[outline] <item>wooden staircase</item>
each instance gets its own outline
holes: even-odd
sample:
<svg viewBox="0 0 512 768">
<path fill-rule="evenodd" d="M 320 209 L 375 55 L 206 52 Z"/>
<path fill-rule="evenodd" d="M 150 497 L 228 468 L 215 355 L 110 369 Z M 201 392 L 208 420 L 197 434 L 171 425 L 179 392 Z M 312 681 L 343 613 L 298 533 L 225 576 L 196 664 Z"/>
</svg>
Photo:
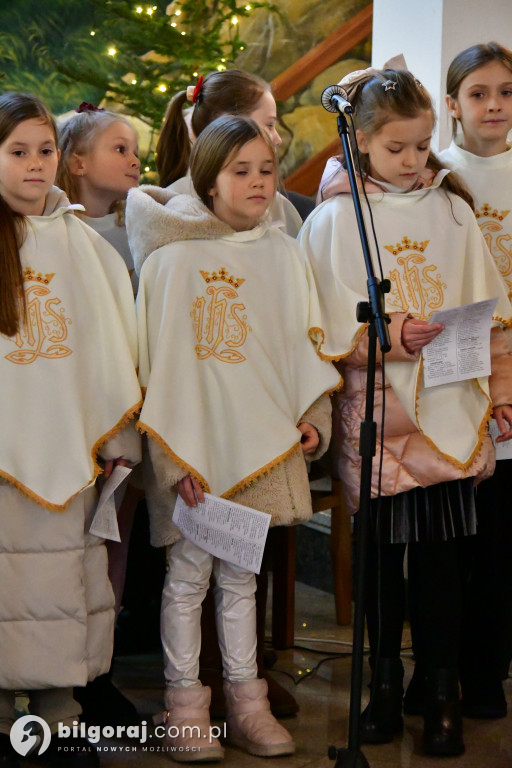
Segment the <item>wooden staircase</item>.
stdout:
<svg viewBox="0 0 512 768">
<path fill-rule="evenodd" d="M 271 86 L 276 100 L 284 101 L 294 95 L 325 70 L 337 62 L 348 52 L 372 33 L 373 4 L 369 4 L 355 16 L 337 29 L 324 40 L 273 80 Z M 297 169 L 284 180 L 284 185 L 287 189 L 311 196 L 316 193 L 325 164 L 329 157 L 338 153 L 340 148 L 340 140 L 335 140 Z"/>
</svg>

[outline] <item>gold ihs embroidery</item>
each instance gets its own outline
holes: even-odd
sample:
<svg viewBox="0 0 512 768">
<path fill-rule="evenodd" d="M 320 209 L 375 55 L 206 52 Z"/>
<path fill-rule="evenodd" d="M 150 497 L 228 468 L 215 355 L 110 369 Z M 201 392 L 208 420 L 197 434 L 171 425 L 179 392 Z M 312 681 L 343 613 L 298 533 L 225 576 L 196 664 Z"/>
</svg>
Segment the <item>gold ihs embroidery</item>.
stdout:
<svg viewBox="0 0 512 768">
<path fill-rule="evenodd" d="M 423 255 L 430 241 L 413 241 L 405 236 L 400 243 L 384 247 L 397 257 L 396 262 L 397 267 L 390 270 L 391 291 L 387 301 L 388 306 L 400 312 L 410 312 L 420 319 L 428 319 L 434 310 L 442 306 L 444 299 L 444 290 L 447 286 L 442 280 L 436 266 L 432 264 L 426 264 L 427 258 Z"/>
<path fill-rule="evenodd" d="M 503 232 L 504 228 L 501 223 L 511 211 L 494 209 L 487 203 L 484 203 L 475 213 L 479 225 L 487 245 L 492 255 L 500 273 L 505 280 L 510 296 L 512 295 L 512 239 L 511 235 Z"/>
<path fill-rule="evenodd" d="M 225 268 L 221 268 L 218 272 L 200 272 L 207 285 L 205 292 L 206 296 L 195 297 L 191 314 L 198 343 L 195 348 L 198 359 L 203 360 L 213 356 L 220 361 L 233 364 L 243 362 L 246 358 L 237 348 L 242 347 L 251 328 L 247 325 L 247 317 L 243 313 L 246 307 L 243 303 L 234 301 L 239 297 L 236 289 L 245 281 L 241 278 L 237 278 L 227 274 Z"/>
<path fill-rule="evenodd" d="M 59 359 L 72 354 L 72 350 L 63 344 L 68 334 L 67 326 L 72 322 L 70 318 L 66 317 L 64 308 L 57 308 L 61 301 L 58 297 L 50 297 L 51 291 L 48 287 L 55 273 L 43 274 L 35 272 L 28 266 L 24 271 L 25 292 L 27 311 L 27 321 L 23 325 L 20 331 L 11 339 L 19 349 L 5 355 L 5 359 L 16 364 L 23 365 L 32 363 L 39 357 L 54 359 Z"/>
</svg>

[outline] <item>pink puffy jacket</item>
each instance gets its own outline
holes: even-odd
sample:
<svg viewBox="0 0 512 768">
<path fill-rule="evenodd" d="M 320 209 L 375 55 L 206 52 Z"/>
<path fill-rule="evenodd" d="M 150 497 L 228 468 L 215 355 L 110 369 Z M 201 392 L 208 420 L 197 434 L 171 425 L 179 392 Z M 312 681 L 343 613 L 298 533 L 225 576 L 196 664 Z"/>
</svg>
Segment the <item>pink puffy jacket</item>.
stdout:
<svg viewBox="0 0 512 768">
<path fill-rule="evenodd" d="M 474 477 L 479 481 L 492 474 L 495 462 L 494 450 L 490 437 L 485 434 L 479 453 L 466 471 L 461 470 L 438 453 L 425 439 L 410 419 L 387 380 L 385 384 L 386 404 L 385 431 L 382 484 L 382 495 L 389 496 L 420 486 L 427 486 L 464 477 Z M 364 418 L 368 335 L 364 333 L 354 351 L 336 364 L 344 378 L 344 389 L 333 396 L 333 432 L 332 441 L 333 471 L 343 481 L 348 511 L 352 513 L 358 509 L 360 473 L 359 436 L 360 421 Z M 507 334 L 502 328 L 494 328 L 491 334 L 492 374 L 490 378 L 490 391 L 493 406 L 512 404 L 512 355 Z M 415 361 L 415 356 L 408 353 L 401 343 L 402 326 L 408 315 L 395 313 L 389 326 L 392 348 L 385 359 L 389 361 Z M 382 370 L 378 364 L 376 375 L 375 410 L 374 414 L 379 438 L 382 407 Z M 372 496 L 376 496 L 380 446 L 378 438 L 376 456 L 373 463 Z"/>
</svg>

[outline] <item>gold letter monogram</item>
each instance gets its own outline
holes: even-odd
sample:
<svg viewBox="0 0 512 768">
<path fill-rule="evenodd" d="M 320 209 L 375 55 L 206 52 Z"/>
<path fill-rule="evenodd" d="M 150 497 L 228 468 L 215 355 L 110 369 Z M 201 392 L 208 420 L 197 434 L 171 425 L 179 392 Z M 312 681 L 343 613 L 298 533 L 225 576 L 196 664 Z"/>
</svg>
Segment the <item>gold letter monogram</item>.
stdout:
<svg viewBox="0 0 512 768">
<path fill-rule="evenodd" d="M 438 268 L 434 265 L 430 265 L 418 268 L 427 261 L 422 254 L 427 248 L 429 241 L 416 242 L 404 237 L 401 242 L 393 246 L 384 246 L 387 250 L 397 257 L 396 261 L 398 268 L 391 270 L 389 276 L 392 286 L 389 300 L 389 304 L 401 312 L 410 312 L 420 319 L 428 319 L 432 311 L 442 306 L 444 299 L 443 289 L 447 286 L 442 281 L 439 273 L 432 275 Z M 408 250 L 413 252 L 406 255 L 398 255 Z"/>
<path fill-rule="evenodd" d="M 15 364 L 25 365 L 33 362 L 39 357 L 58 359 L 72 354 L 72 350 L 62 343 L 67 337 L 67 325 L 72 322 L 65 314 L 63 307 L 56 312 L 55 308 L 62 302 L 57 298 L 47 298 L 43 303 L 43 297 L 48 296 L 51 292 L 47 286 L 55 274 L 46 274 L 36 273 L 28 266 L 24 271 L 24 283 L 35 282 L 35 285 L 26 285 L 25 291 L 27 310 L 27 321 L 13 339 L 18 348 L 4 357 Z"/>
<path fill-rule="evenodd" d="M 503 278 L 504 278 L 507 285 L 509 297 L 512 297 L 512 237 L 508 234 L 497 234 L 504 231 L 501 223 L 511 211 L 494 209 L 486 202 L 475 214 L 487 245 Z"/>
<path fill-rule="evenodd" d="M 218 272 L 206 272 L 200 271 L 203 278 L 208 285 L 206 289 L 206 296 L 196 297 L 191 313 L 198 343 L 195 348 L 196 354 L 200 360 L 204 360 L 213 355 L 218 360 L 229 363 L 240 363 L 246 359 L 243 354 L 236 349 L 244 344 L 247 334 L 251 330 L 247 323 L 246 315 L 242 314 L 245 309 L 244 303 L 237 303 L 233 300 L 239 298 L 236 289 L 245 281 L 227 274 L 225 268 L 221 268 Z M 211 284 L 221 282 L 229 285 Z"/>
</svg>

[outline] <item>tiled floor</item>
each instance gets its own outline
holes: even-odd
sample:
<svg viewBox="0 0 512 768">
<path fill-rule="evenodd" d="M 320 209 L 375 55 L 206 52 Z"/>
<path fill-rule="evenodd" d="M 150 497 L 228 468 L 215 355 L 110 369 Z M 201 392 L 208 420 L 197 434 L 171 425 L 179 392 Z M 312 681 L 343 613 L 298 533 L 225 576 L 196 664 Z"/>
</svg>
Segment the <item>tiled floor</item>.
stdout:
<svg viewBox="0 0 512 768">
<path fill-rule="evenodd" d="M 297 748 L 295 756 L 273 759 L 264 759 L 251 756 L 233 748 L 227 748 L 223 764 L 229 768 L 259 768 L 263 765 L 269 768 L 327 768 L 336 764 L 327 757 L 328 746 L 347 747 L 350 666 L 350 658 L 330 658 L 328 652 L 342 653 L 350 650 L 351 629 L 336 627 L 332 595 L 297 583 L 296 610 L 296 648 L 280 653 L 272 674 L 295 695 L 301 710 L 296 717 L 281 721 L 295 737 Z M 442 764 L 454 768 L 512 768 L 512 714 L 504 720 L 486 722 L 465 720 L 466 754 L 460 758 L 446 759 L 425 758 L 420 752 L 422 725 L 422 718 L 406 717 L 403 737 L 386 746 L 363 746 L 363 752 L 371 768 L 425 768 Z M 158 655 L 121 657 L 116 661 L 116 681 L 147 719 L 161 709 L 162 687 L 161 661 Z M 162 768 L 171 764 L 168 755 L 154 751 L 118 752 L 107 751 L 113 746 L 133 746 L 133 741 L 117 742 L 102 740 L 101 764 L 105 768 L 117 768 L 121 766 L 140 766 L 144 768 Z M 512 679 L 506 683 L 509 706 L 512 712 Z M 412 672 L 411 661 L 404 657 L 407 678 Z M 155 739 L 148 739 L 149 750 L 156 748 Z M 305 674 L 320 662 L 315 674 Z"/>
</svg>

